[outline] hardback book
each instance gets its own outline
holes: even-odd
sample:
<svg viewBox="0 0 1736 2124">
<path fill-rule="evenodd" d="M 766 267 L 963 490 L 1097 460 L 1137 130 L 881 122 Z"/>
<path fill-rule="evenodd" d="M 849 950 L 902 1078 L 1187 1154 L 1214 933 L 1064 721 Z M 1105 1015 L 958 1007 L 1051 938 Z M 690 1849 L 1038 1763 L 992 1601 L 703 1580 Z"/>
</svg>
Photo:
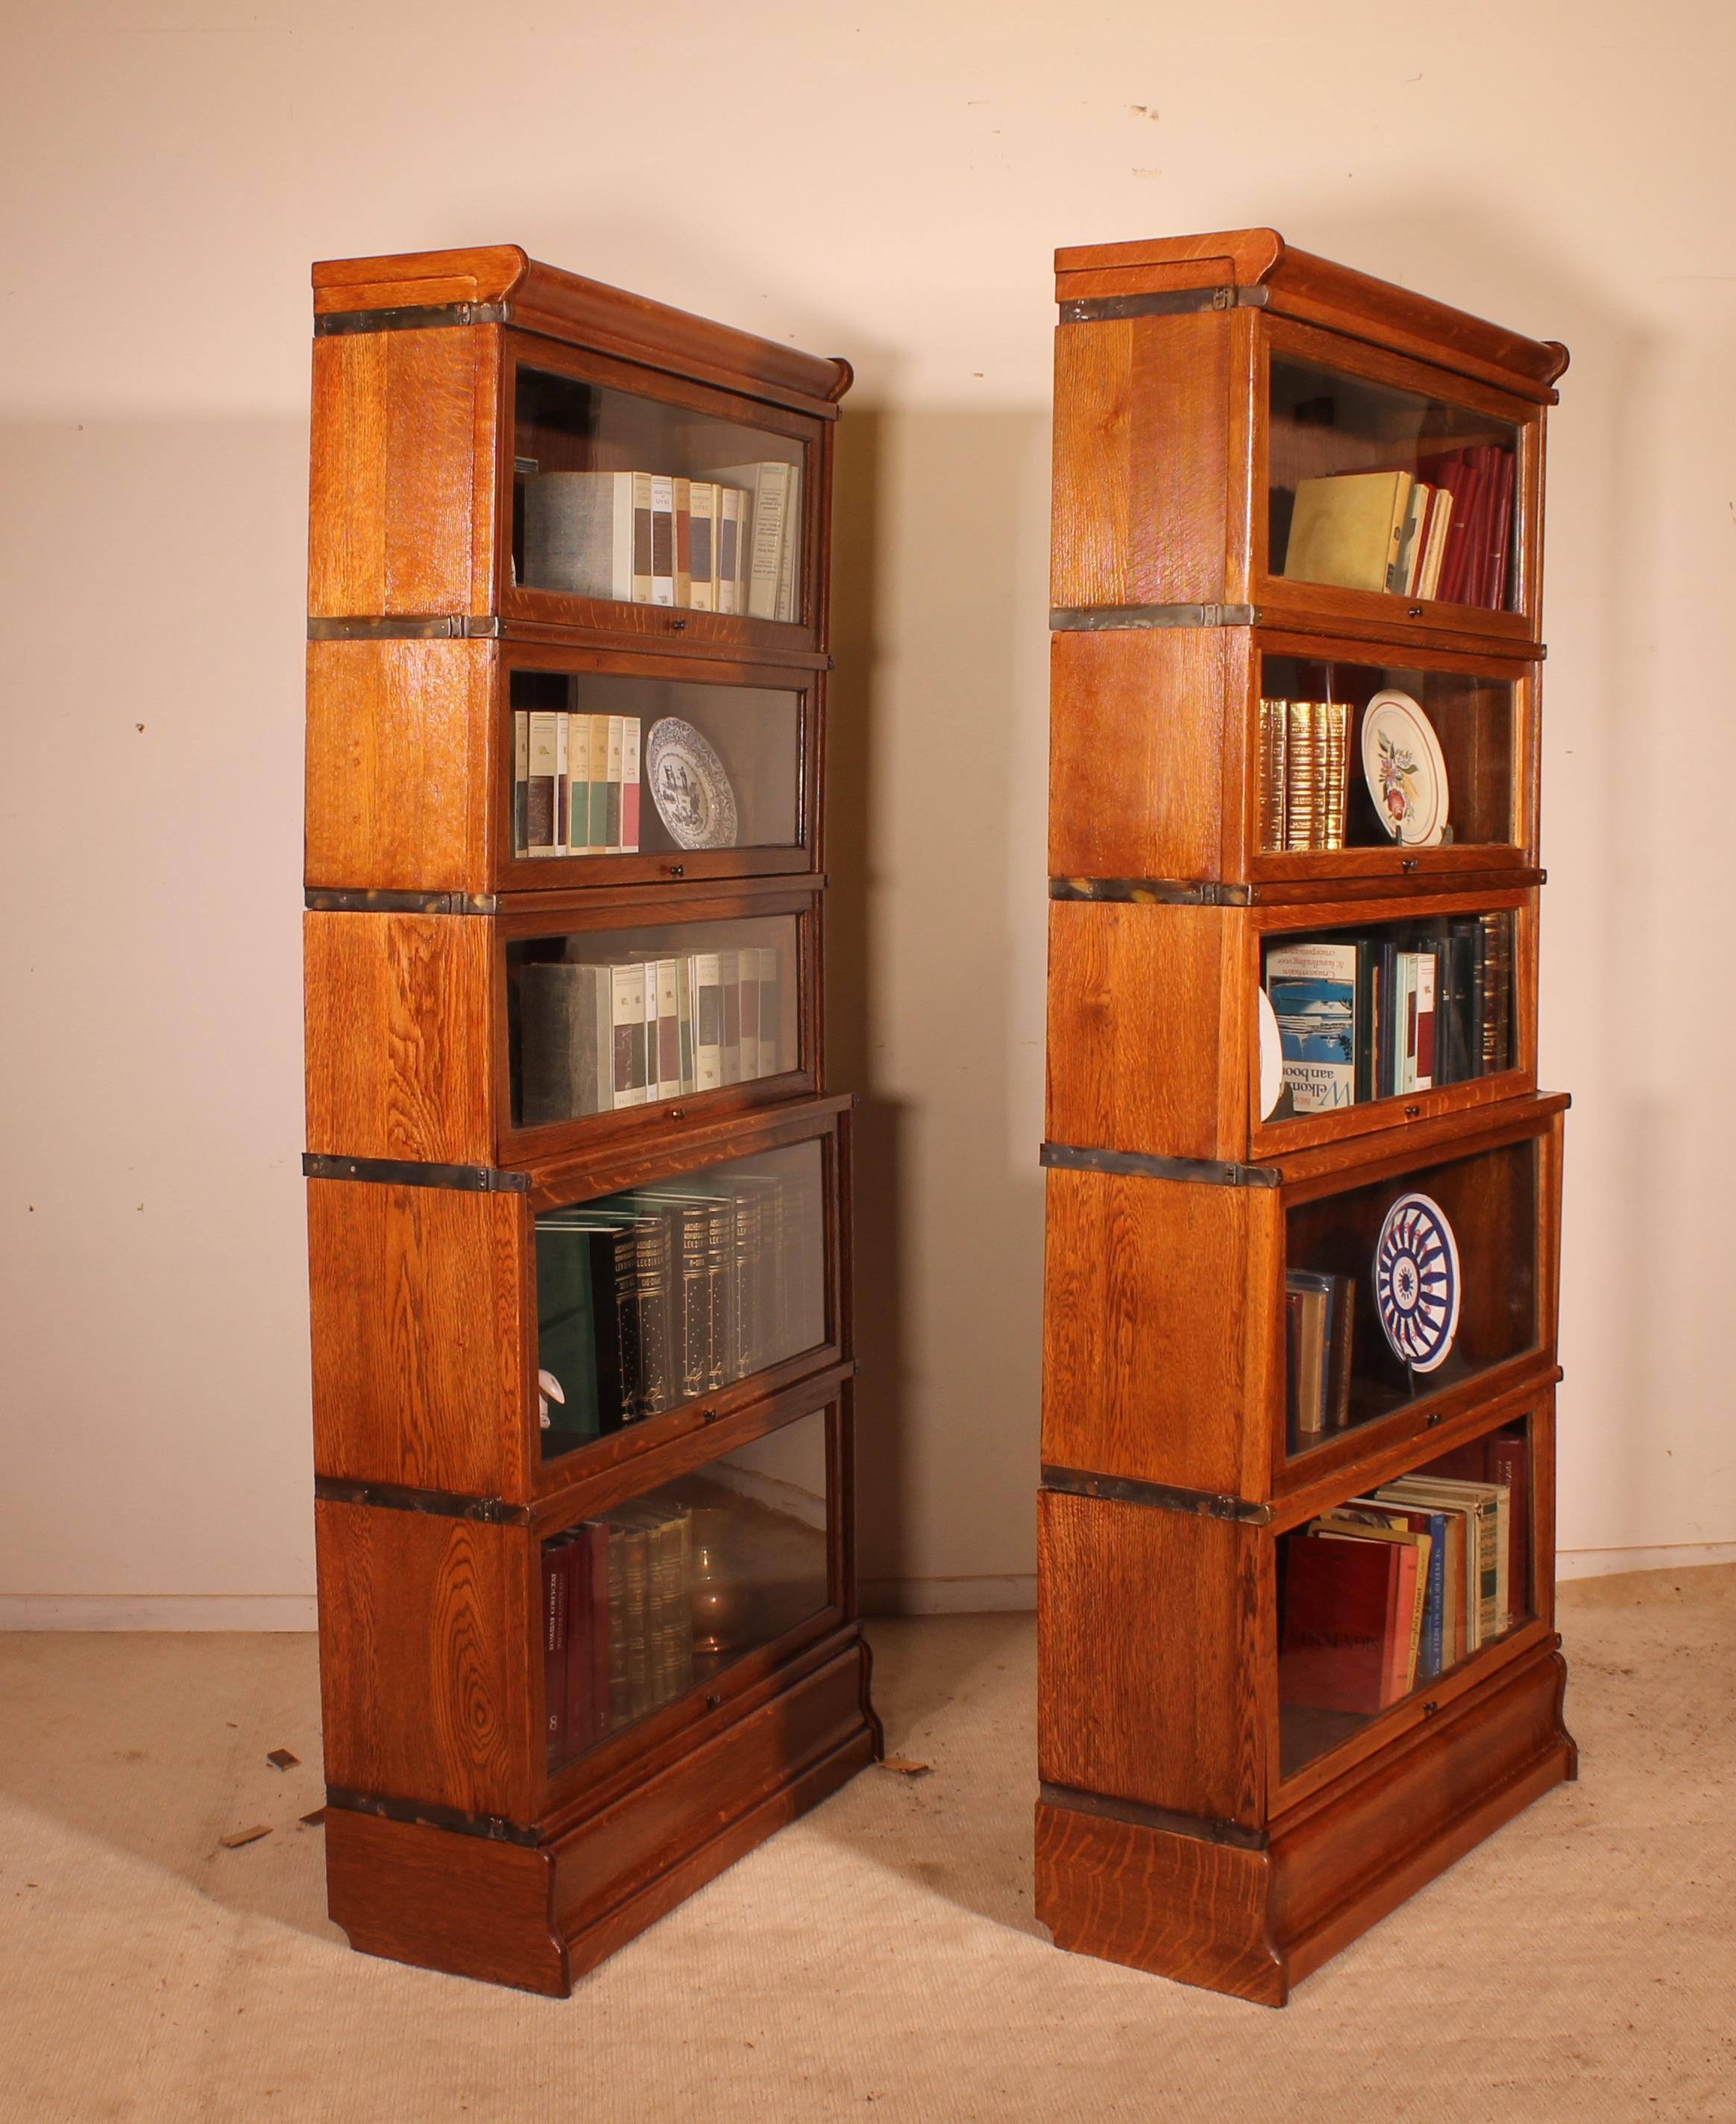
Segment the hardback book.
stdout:
<svg viewBox="0 0 1736 2124">
<path fill-rule="evenodd" d="M 695 1089 L 701 1091 L 720 1087 L 723 1083 L 723 1012 L 721 960 L 717 953 L 698 953 L 692 956 L 690 980 L 692 999 Z"/>
<path fill-rule="evenodd" d="M 693 961 L 691 955 L 684 955 L 675 960 L 679 1083 L 683 1092 L 698 1089 L 695 1053 L 692 972 Z"/>
<path fill-rule="evenodd" d="M 640 769 L 640 718 L 632 716 L 621 717 L 622 738 L 622 850 L 625 853 L 638 853 L 640 847 L 641 792 Z"/>
<path fill-rule="evenodd" d="M 1293 1538 L 1287 1545 L 1279 1662 L 1279 1698 L 1282 1703 L 1372 1716 L 1397 1699 L 1403 1689 L 1395 1689 L 1395 1652 L 1401 1628 L 1408 1647 L 1415 1595 L 1417 1552 L 1414 1546 L 1369 1540 L 1328 1540 L 1311 1533 Z"/>
<path fill-rule="evenodd" d="M 561 961 L 531 961 L 519 971 L 521 1123 L 527 1127 L 558 1122 L 612 1109 L 615 1102 L 612 968 L 603 966 Z"/>
<path fill-rule="evenodd" d="M 696 480 L 689 482 L 689 552 L 688 601 L 693 610 L 717 611 L 717 542 L 716 537 L 717 487 L 712 482 Z"/>
<path fill-rule="evenodd" d="M 563 471 L 542 473 L 524 482 L 524 578 L 528 587 L 626 602 L 635 599 L 636 482 L 644 476 L 628 472 Z"/>
<path fill-rule="evenodd" d="M 599 1522 L 588 1520 L 570 1531 L 565 1544 L 569 1584 L 565 1757 L 579 1755 L 607 1734 L 608 1705 L 608 1583 L 607 1530 Z"/>
<path fill-rule="evenodd" d="M 774 615 L 777 621 L 792 623 L 800 620 L 801 517 L 800 467 L 791 466 L 789 471 L 788 491 L 784 512 Z"/>
<path fill-rule="evenodd" d="M 1436 957 L 1432 949 L 1400 954 L 1407 970 L 1402 982 L 1405 998 L 1404 1059 L 1398 1092 L 1432 1089 L 1436 1041 Z"/>
<path fill-rule="evenodd" d="M 1506 1613 L 1509 1620 L 1531 1613 L 1530 1459 L 1527 1441 L 1522 1436 L 1498 1433 L 1486 1440 L 1487 1479 L 1507 1490 L 1507 1548 L 1508 1567 Z"/>
<path fill-rule="evenodd" d="M 650 590 L 648 602 L 657 606 L 673 606 L 675 602 L 675 570 L 674 478 L 669 475 L 650 475 L 651 566 Z"/>
<path fill-rule="evenodd" d="M 691 609 L 692 603 L 692 481 L 678 475 L 672 479 L 673 518 L 673 604 L 679 608 Z"/>
<path fill-rule="evenodd" d="M 565 1399 L 551 1406 L 551 1449 L 566 1450 L 617 1428 L 631 1416 L 636 1370 L 636 1313 L 622 1310 L 622 1249 L 626 1248 L 629 1283 L 636 1263 L 631 1222 L 587 1208 L 547 1213 L 538 1217 L 536 1228 L 538 1365 L 559 1381 Z"/>
<path fill-rule="evenodd" d="M 1320 1442 L 1326 1431 L 1327 1377 L 1330 1345 L 1331 1279 L 1292 1270 L 1286 1275 L 1287 1308 L 1294 1309 L 1294 1348 L 1291 1370 L 1292 1450 L 1301 1452 Z"/>
<path fill-rule="evenodd" d="M 646 1103 L 646 1084 L 645 968 L 640 961 L 612 966 L 612 1015 L 613 1071 L 613 1107 L 619 1108 Z"/>
<path fill-rule="evenodd" d="M 1425 543 L 1429 505 L 1433 490 L 1421 480 L 1413 479 L 1403 527 L 1400 550 L 1396 564 L 1396 580 L 1393 586 L 1405 595 L 1415 594 L 1420 574 L 1422 557 Z"/>
<path fill-rule="evenodd" d="M 560 831 L 561 758 L 565 717 L 556 712 L 533 711 L 528 714 L 527 821 L 525 853 L 531 857 L 551 857 L 559 853 L 562 843 Z"/>
<path fill-rule="evenodd" d="M 1356 1015 L 1358 953 L 1356 945 L 1310 942 L 1270 947 L 1265 956 L 1265 987 L 1279 1024 L 1282 1043 L 1283 1078 L 1297 1113 L 1321 1112 L 1349 1106 L 1355 1099 Z"/>
<path fill-rule="evenodd" d="M 661 1001 L 658 977 L 658 961 L 639 961 L 642 981 L 645 1031 L 645 1103 L 655 1103 L 662 1096 L 659 1080 L 660 1055 L 660 1016 Z"/>
<path fill-rule="evenodd" d="M 781 1004 L 779 954 L 776 947 L 761 947 L 758 952 L 759 969 L 758 1013 L 759 1037 L 758 1076 L 777 1075 L 784 1066 L 781 1056 Z"/>
<path fill-rule="evenodd" d="M 567 727 L 566 759 L 565 845 L 570 853 L 586 853 L 589 847 L 589 735 L 591 718 L 585 715 L 569 714 L 564 718 Z"/>
<path fill-rule="evenodd" d="M 1507 1492 L 1501 1486 L 1429 1475 L 1405 1477 L 1382 1487 L 1383 1495 L 1421 1504 L 1457 1503 L 1468 1508 L 1472 1524 L 1466 1539 L 1474 1530 L 1475 1577 L 1477 1595 L 1477 1623 L 1473 1649 L 1491 1640 L 1505 1627 L 1507 1571 L 1506 1514 Z"/>
<path fill-rule="evenodd" d="M 657 1053 L 658 1097 L 660 1100 L 677 1097 L 689 1088 L 683 1077 L 678 962 L 673 957 L 655 961 L 655 984 L 657 1002 L 658 1049 Z M 647 966 L 647 985 L 652 986 L 651 967 Z"/>
<path fill-rule="evenodd" d="M 632 1297 L 636 1313 L 636 1355 L 638 1370 L 631 1412 L 636 1417 L 658 1414 L 675 1405 L 670 1295 L 672 1261 L 669 1225 L 661 1215 L 639 1213 L 633 1220 L 636 1237 Z"/>
<path fill-rule="evenodd" d="M 739 951 L 725 949 L 716 955 L 718 960 L 721 1013 L 720 1052 L 721 1082 L 725 1086 L 741 1082 Z"/>
<path fill-rule="evenodd" d="M 738 950 L 739 1080 L 749 1081 L 759 1074 L 759 953 L 757 947 Z"/>
<path fill-rule="evenodd" d="M 564 1757 L 567 1736 L 567 1689 L 570 1577 L 561 1547 L 545 1544 L 542 1553 L 545 1717 L 547 1760 L 551 1769 Z"/>
<path fill-rule="evenodd" d="M 1448 1515 L 1445 1511 L 1425 1511 L 1415 1506 L 1396 1509 L 1391 1501 L 1377 1497 L 1351 1500 L 1346 1511 L 1376 1511 L 1390 1525 L 1401 1525 L 1429 1540 L 1427 1573 L 1419 1595 L 1420 1621 L 1419 1652 L 1413 1680 L 1433 1678 L 1451 1664 L 1449 1598 L 1462 1596 L 1456 1582 L 1449 1589 L 1448 1563 L 1449 1558 Z"/>
<path fill-rule="evenodd" d="M 718 468 L 716 477 L 743 492 L 751 513 L 748 555 L 745 574 L 746 600 L 740 609 L 750 616 L 767 619 L 777 618 L 785 524 L 790 505 L 793 467 L 779 460 Z"/>
<path fill-rule="evenodd" d="M 623 815 L 622 785 L 625 738 L 624 719 L 619 716 L 610 716 L 606 719 L 607 734 L 605 760 L 605 837 L 599 846 L 608 853 L 622 853 L 622 836 Z"/>
<path fill-rule="evenodd" d="M 1385 592 L 1393 586 L 1408 515 L 1412 475 L 1402 470 L 1337 474 L 1301 480 L 1297 485 L 1283 574 L 1286 578 L 1353 589 Z"/>
<path fill-rule="evenodd" d="M 1281 698 L 1262 698 L 1259 707 L 1259 755 L 1260 843 L 1263 852 L 1279 853 L 1286 847 L 1287 764 L 1289 703 Z"/>
<path fill-rule="evenodd" d="M 522 711 L 514 713 L 514 831 L 515 852 L 521 856 L 527 853 L 528 843 L 529 714 Z"/>
<path fill-rule="evenodd" d="M 1432 1543 L 1429 1534 L 1404 1525 L 1402 1514 L 1384 1511 L 1377 1504 L 1354 1500 L 1314 1521 L 1308 1529 L 1309 1534 L 1323 1539 L 1383 1541 L 1410 1548 L 1415 1552 L 1415 1568 L 1411 1574 L 1411 1598 L 1396 1613 L 1395 1633 L 1387 1646 L 1383 1685 L 1389 1702 L 1396 1700 L 1415 1685 L 1420 1659 Z"/>
<path fill-rule="evenodd" d="M 738 614 L 744 609 L 741 597 L 742 558 L 744 549 L 743 511 L 748 498 L 739 490 L 720 483 L 716 487 L 716 610 L 724 614 Z"/>
</svg>

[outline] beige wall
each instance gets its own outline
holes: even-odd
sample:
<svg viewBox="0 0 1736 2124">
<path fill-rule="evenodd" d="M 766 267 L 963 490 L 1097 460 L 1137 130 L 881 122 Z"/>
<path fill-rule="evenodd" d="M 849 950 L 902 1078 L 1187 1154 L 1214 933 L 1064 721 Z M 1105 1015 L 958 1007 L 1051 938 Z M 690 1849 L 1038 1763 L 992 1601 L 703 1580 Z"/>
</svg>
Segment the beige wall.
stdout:
<svg viewBox="0 0 1736 2124">
<path fill-rule="evenodd" d="M 841 484 L 834 1075 L 863 1091 L 864 1572 L 890 1597 L 960 1605 L 1029 1597 L 1038 1353 L 1049 254 L 1057 242 L 1272 222 L 1300 242 L 1574 347 L 1551 447 L 1544 1073 L 1574 1090 L 1565 1239 L 1561 1538 L 1582 1568 L 1736 1543 L 1729 1412 L 1730 1135 L 1720 1125 L 1733 1033 L 1729 658 L 1721 638 L 1736 545 L 1736 247 L 1730 234 L 1732 16 L 1724 6 L 1550 0 L 1420 11 L 1368 0 L 1254 0 L 1233 14 L 1116 0 L 1070 10 L 1010 0 L 892 0 L 854 11 L 791 4 L 458 7 L 448 0 L 66 0 L 11 36 L 4 86 L 5 730 L 0 1002 L 0 1619 L 303 1621 L 312 1577 L 298 1058 L 298 775 L 308 261 L 313 257 L 492 240 L 856 363 Z"/>
</svg>

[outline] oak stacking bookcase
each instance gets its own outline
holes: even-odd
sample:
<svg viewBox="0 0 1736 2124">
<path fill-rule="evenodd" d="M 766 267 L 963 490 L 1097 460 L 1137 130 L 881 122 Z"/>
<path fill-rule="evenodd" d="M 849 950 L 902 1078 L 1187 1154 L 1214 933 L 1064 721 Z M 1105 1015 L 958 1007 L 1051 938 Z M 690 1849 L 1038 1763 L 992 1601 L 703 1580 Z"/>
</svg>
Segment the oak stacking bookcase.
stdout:
<svg viewBox="0 0 1736 2124">
<path fill-rule="evenodd" d="M 1039 1761 L 1036 1910 L 1059 1945 L 1269 2004 L 1576 1767 L 1553 1609 L 1555 1392 L 1562 1097 L 1537 1089 L 1539 688 L 1545 417 L 1567 353 L 1250 231 L 1059 251 L 1054 449 L 1044 1379 L 1039 1529 Z"/>
<path fill-rule="evenodd" d="M 827 1091 L 822 1027 L 822 799 L 833 427 L 850 369 L 493 247 L 325 263 L 314 267 L 305 930 L 308 1216 L 329 1909 L 359 1950 L 552 1995 L 869 1761 L 879 1746 L 852 1565 L 848 1098 Z"/>
</svg>

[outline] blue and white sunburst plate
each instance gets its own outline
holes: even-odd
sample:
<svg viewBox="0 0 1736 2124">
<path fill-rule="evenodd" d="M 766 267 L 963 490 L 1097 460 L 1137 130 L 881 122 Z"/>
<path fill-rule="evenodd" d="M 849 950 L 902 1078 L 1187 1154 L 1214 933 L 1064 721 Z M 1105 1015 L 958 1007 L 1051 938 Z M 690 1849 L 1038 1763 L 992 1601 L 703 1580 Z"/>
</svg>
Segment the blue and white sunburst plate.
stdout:
<svg viewBox="0 0 1736 2124">
<path fill-rule="evenodd" d="M 1462 1271 L 1455 1237 L 1444 1212 L 1430 1196 L 1413 1191 L 1395 1201 L 1385 1218 L 1377 1240 L 1373 1262 L 1376 1303 L 1382 1328 L 1395 1354 L 1413 1371 L 1427 1373 L 1438 1367 L 1450 1354 L 1459 1321 Z"/>
</svg>

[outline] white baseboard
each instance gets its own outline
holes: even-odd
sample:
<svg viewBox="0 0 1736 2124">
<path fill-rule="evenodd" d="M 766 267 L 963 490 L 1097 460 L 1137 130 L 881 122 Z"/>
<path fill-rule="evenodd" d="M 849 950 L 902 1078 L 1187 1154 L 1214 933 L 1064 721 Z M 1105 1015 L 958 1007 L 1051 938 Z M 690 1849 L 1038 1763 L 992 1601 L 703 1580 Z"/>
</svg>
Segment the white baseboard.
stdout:
<svg viewBox="0 0 1736 2124">
<path fill-rule="evenodd" d="M 865 1616 L 903 1616 L 1035 1611 L 1036 1605 L 1036 1580 L 1034 1574 L 973 1577 L 867 1580 L 860 1584 L 860 1605 Z"/>
<path fill-rule="evenodd" d="M 1559 1581 L 1636 1572 L 1693 1567 L 1736 1562 L 1736 1543 L 1560 1551 L 1556 1556 L 1557 1577 Z"/>
<path fill-rule="evenodd" d="M 317 1603 L 314 1595 L 0 1595 L 0 1631 L 311 1632 L 317 1627 Z"/>
</svg>

